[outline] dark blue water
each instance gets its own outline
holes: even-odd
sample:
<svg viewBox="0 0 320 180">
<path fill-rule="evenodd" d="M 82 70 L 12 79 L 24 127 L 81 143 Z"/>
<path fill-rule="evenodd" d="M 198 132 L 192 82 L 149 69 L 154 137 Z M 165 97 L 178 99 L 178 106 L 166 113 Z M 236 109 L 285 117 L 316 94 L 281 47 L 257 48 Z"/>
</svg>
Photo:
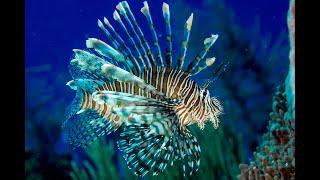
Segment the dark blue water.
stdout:
<svg viewBox="0 0 320 180">
<path fill-rule="evenodd" d="M 203 0 L 185 0 L 178 4 L 175 0 L 166 1 L 172 9 L 178 9 L 171 12 L 174 33 L 178 43 L 184 22 L 191 12 L 195 14 L 193 30 L 191 34 L 191 41 L 197 44 L 202 43 L 203 39 L 211 33 L 217 33 L 221 36 L 213 47 L 214 53 L 208 54 L 216 56 L 218 62 L 227 59 L 232 62 L 230 67 L 215 85 L 214 91 L 223 101 L 226 107 L 225 123 L 229 125 L 233 124 L 239 135 L 244 137 L 244 155 L 247 162 L 252 156 L 252 152 L 260 141 L 260 136 L 265 130 L 268 118 L 268 113 L 271 109 L 272 95 L 276 86 L 283 81 L 287 71 L 288 53 L 287 26 L 286 21 L 289 2 L 273 0 L 246 0 L 242 1 L 232 0 L 207 1 Z M 106 39 L 103 34 L 97 26 L 97 18 L 101 19 L 105 16 L 114 24 L 112 14 L 118 1 L 114 0 L 96 0 L 92 1 L 66 0 L 27 0 L 25 5 L 25 57 L 26 79 L 26 151 L 35 151 L 39 149 L 55 152 L 48 152 L 49 157 L 51 153 L 62 154 L 68 151 L 60 130 L 61 123 L 63 119 L 64 109 L 74 96 L 74 92 L 64 85 L 71 79 L 67 67 L 72 57 L 72 49 L 76 48 L 85 49 L 85 39 L 92 37 Z M 164 29 L 161 8 L 163 1 L 155 0 L 150 0 L 149 3 L 155 24 L 159 24 L 158 34 L 163 37 Z M 143 5 L 141 0 L 128 0 L 130 5 L 143 29 L 149 30 L 140 9 Z M 200 83 L 211 76 L 210 69 L 197 77 L 196 81 Z M 194 54 L 199 46 L 190 46 L 190 54 Z M 174 44 L 174 49 L 178 49 L 178 44 Z M 258 29 L 258 34 L 251 33 Z M 41 139 L 40 135 L 46 137 Z"/>
</svg>

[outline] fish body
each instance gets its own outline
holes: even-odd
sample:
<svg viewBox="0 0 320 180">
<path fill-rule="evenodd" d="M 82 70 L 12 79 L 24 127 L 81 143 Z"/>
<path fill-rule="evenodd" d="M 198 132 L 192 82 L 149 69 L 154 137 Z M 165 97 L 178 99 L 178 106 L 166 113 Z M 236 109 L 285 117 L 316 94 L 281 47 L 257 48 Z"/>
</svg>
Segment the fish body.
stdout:
<svg viewBox="0 0 320 180">
<path fill-rule="evenodd" d="M 200 147 L 196 139 L 187 128 L 190 125 L 197 123 L 200 128 L 204 128 L 205 121 L 210 120 L 216 129 L 219 125 L 219 115 L 224 111 L 219 101 L 210 95 L 207 84 L 202 88 L 191 78 L 214 63 L 215 58 L 209 58 L 203 60 L 207 53 L 218 37 L 218 35 L 212 35 L 204 40 L 203 49 L 184 69 L 184 62 L 186 55 L 188 41 L 193 19 L 193 14 L 186 20 L 184 36 L 181 42 L 181 54 L 174 66 L 173 64 L 169 5 L 164 2 L 162 7 L 166 30 L 166 42 L 165 59 L 162 55 L 156 30 L 153 23 L 148 4 L 146 0 L 141 11 L 147 19 L 153 39 L 153 51 L 152 51 L 127 2 L 123 1 L 117 5 L 113 17 L 121 26 L 127 36 L 127 41 L 123 39 L 106 18 L 102 21 L 98 20 L 98 26 L 105 33 L 111 44 L 110 45 L 96 38 L 89 38 L 86 42 L 86 46 L 96 52 L 74 49 L 74 57 L 69 64 L 69 70 L 73 79 L 66 84 L 76 92 L 76 96 L 66 112 L 66 119 L 63 124 L 63 128 L 66 133 L 71 144 L 75 147 L 85 147 L 98 137 L 108 134 L 119 129 L 121 133 L 118 141 L 118 147 L 123 153 L 129 168 L 134 170 L 136 175 L 143 176 L 149 172 L 155 175 L 164 170 L 168 164 L 172 164 L 177 160 L 183 161 L 183 168 L 184 174 L 191 174 L 199 169 L 200 161 Z"/>
</svg>

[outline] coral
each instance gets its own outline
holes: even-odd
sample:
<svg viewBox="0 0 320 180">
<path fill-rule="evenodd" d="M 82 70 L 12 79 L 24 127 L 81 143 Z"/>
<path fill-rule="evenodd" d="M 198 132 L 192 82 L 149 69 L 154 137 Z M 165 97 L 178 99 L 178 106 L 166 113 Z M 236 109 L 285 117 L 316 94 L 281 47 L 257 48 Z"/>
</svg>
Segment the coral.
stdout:
<svg viewBox="0 0 320 180">
<path fill-rule="evenodd" d="M 290 2 L 290 8 L 288 14 L 288 20 L 289 36 L 291 49 L 289 55 L 289 59 L 290 61 L 289 66 L 289 70 L 288 75 L 286 79 L 286 90 L 287 96 L 289 103 L 289 111 L 292 118 L 295 118 L 295 71 L 295 2 L 296 1 L 292 0 Z"/>
<path fill-rule="evenodd" d="M 277 91 L 273 99 L 273 110 L 270 114 L 270 119 L 268 127 L 268 132 L 263 135 L 263 141 L 254 154 L 254 160 L 250 162 L 250 165 L 240 164 L 241 175 L 237 176 L 240 180 L 244 180 L 248 179 L 257 180 L 263 177 L 266 179 L 294 179 L 295 175 L 295 137 L 294 139 L 295 131 L 295 121 L 288 116 L 288 104 L 286 96 L 284 84 L 277 88 Z"/>
</svg>

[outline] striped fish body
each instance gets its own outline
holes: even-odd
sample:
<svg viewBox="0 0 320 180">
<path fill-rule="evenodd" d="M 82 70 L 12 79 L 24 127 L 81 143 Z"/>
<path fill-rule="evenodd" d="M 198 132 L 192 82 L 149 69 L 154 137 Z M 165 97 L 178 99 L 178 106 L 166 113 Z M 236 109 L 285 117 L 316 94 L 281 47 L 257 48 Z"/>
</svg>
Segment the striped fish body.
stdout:
<svg viewBox="0 0 320 180">
<path fill-rule="evenodd" d="M 212 35 L 204 40 L 202 51 L 184 68 L 184 63 L 193 18 L 193 14 L 186 20 L 184 35 L 181 44 L 181 54 L 174 67 L 172 60 L 172 34 L 171 30 L 169 5 L 164 3 L 162 8 L 166 31 L 166 45 L 165 56 L 163 60 L 158 38 L 147 2 L 145 2 L 141 11 L 146 17 L 152 34 L 154 55 L 127 2 L 123 1 L 118 4 L 113 15 L 114 20 L 118 22 L 127 36 L 126 42 L 105 17 L 103 21 L 98 20 L 98 26 L 104 32 L 111 43 L 110 45 L 96 38 L 89 38 L 86 42 L 86 47 L 95 51 L 89 51 L 74 49 L 74 56 L 69 65 L 69 70 L 73 79 L 66 84 L 77 93 L 66 112 L 66 119 L 63 124 L 63 130 L 67 133 L 68 139 L 74 147 L 85 147 L 97 138 L 103 135 L 107 135 L 116 130 L 120 130 L 120 136 L 117 142 L 119 148 L 122 152 L 129 168 L 134 170 L 136 175 L 143 176 L 150 171 L 154 176 L 163 171 L 169 163 L 170 164 L 177 160 L 183 161 L 183 172 L 190 175 L 199 169 L 200 162 L 200 147 L 196 139 L 186 127 L 196 123 L 202 130 L 206 121 L 211 121 L 216 129 L 219 125 L 219 116 L 223 110 L 218 100 L 214 97 L 210 97 L 208 87 L 210 83 L 206 83 L 202 88 L 191 78 L 214 63 L 215 58 L 208 58 L 203 62 L 205 56 L 218 37 L 218 35 Z"/>
<path fill-rule="evenodd" d="M 207 107 L 203 105 L 206 104 L 211 105 L 210 98 L 202 98 L 200 92 L 204 91 L 197 85 L 197 84 L 194 80 L 190 79 L 190 75 L 178 69 L 167 68 L 165 67 L 154 66 L 154 67 L 149 69 L 145 68 L 142 74 L 137 74 L 140 78 L 144 79 L 146 83 L 150 84 L 156 88 L 160 92 L 171 99 L 179 99 L 181 103 L 180 103 L 173 108 L 178 117 L 181 125 L 185 126 L 190 125 L 197 123 L 202 127 L 205 119 L 209 117 L 208 113 L 205 111 L 209 111 L 211 107 Z M 145 96 L 143 97 L 149 98 L 160 99 L 155 95 L 142 89 L 133 83 L 129 83 L 116 81 L 111 83 L 106 83 L 102 86 L 97 89 L 97 91 L 111 91 L 127 93 L 134 95 Z M 219 106 L 219 104 L 215 104 L 215 106 Z"/>
</svg>

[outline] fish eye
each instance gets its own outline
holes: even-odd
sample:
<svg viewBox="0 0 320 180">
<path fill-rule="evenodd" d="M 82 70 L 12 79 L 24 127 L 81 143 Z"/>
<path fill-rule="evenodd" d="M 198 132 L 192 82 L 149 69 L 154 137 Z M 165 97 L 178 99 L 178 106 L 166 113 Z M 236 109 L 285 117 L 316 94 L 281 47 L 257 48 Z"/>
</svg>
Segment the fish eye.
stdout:
<svg viewBox="0 0 320 180">
<path fill-rule="evenodd" d="M 209 91 L 207 90 L 203 90 L 203 97 L 206 97 L 209 93 Z"/>
<path fill-rule="evenodd" d="M 206 96 L 207 95 L 207 91 L 204 91 L 203 94 L 203 96 Z"/>
</svg>

